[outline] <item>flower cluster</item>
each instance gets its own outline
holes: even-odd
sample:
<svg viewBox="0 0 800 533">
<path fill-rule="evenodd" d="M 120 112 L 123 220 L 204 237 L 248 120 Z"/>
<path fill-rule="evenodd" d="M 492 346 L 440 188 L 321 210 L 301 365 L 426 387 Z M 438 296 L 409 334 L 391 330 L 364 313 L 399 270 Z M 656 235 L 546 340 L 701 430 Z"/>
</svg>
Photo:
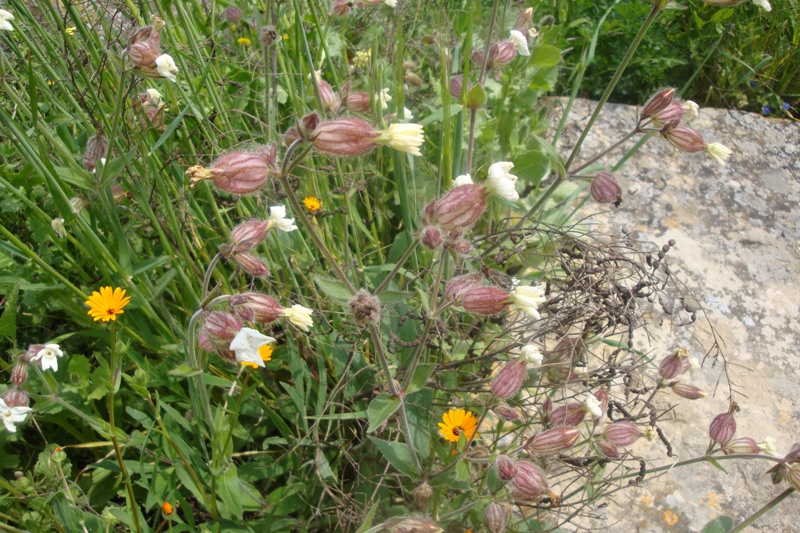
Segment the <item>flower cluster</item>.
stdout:
<svg viewBox="0 0 800 533">
<path fill-rule="evenodd" d="M 160 33 L 165 25 L 164 21 L 154 15 L 151 19 L 151 25 L 138 29 L 131 38 L 127 51 L 128 60 L 132 68 L 140 75 L 151 78 L 165 78 L 175 82 L 178 69 L 171 55 L 161 53 L 160 46 Z"/>
</svg>

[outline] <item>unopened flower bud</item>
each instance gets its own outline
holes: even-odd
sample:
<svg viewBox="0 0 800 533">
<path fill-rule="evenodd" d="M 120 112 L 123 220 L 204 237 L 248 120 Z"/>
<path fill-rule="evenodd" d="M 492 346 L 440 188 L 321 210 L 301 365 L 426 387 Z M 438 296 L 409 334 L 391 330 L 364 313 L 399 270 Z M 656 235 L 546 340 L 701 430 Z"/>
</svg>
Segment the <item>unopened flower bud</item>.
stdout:
<svg viewBox="0 0 800 533">
<path fill-rule="evenodd" d="M 248 253 L 236 253 L 231 256 L 231 259 L 241 268 L 250 275 L 254 277 L 269 276 L 270 274 L 270 270 L 268 266 L 264 261 L 253 255 Z"/>
<path fill-rule="evenodd" d="M 633 443 L 641 437 L 641 432 L 638 426 L 631 422 L 621 421 L 619 422 L 615 422 L 606 427 L 604 434 L 606 439 L 612 444 L 616 446 L 627 446 Z"/>
<path fill-rule="evenodd" d="M 446 282 L 445 295 L 447 299 L 454 300 L 458 300 L 466 290 L 482 286 L 484 277 L 483 273 L 479 272 L 477 273 L 464 275 L 456 277 Z"/>
<path fill-rule="evenodd" d="M 334 0 L 332 8 L 332 13 L 337 16 L 343 16 L 347 15 L 351 11 L 353 4 L 353 0 Z"/>
<path fill-rule="evenodd" d="M 235 24 L 239 22 L 244 16 L 244 12 L 239 8 L 235 6 L 229 6 L 223 11 L 223 15 L 226 21 L 231 24 Z"/>
<path fill-rule="evenodd" d="M 492 68 L 499 68 L 505 66 L 515 59 L 517 53 L 516 44 L 511 41 L 501 41 L 492 46 L 489 53 L 490 61 L 492 64 Z"/>
<path fill-rule="evenodd" d="M 443 242 L 442 233 L 440 229 L 434 226 L 428 226 L 422 229 L 420 240 L 422 244 L 428 248 L 434 250 L 442 246 Z"/>
<path fill-rule="evenodd" d="M 445 242 L 445 247 L 450 250 L 458 254 L 463 255 L 467 255 L 471 254 L 474 250 L 474 248 L 470 242 L 460 237 L 455 239 L 447 239 Z"/>
<path fill-rule="evenodd" d="M 733 413 L 727 412 L 716 416 L 709 426 L 709 435 L 712 441 L 723 446 L 730 442 L 734 435 L 736 430 L 736 424 Z"/>
<path fill-rule="evenodd" d="M 686 110 L 683 105 L 679 100 L 673 100 L 664 108 L 653 114 L 652 121 L 655 126 L 659 128 L 670 126 L 669 130 L 678 126 L 686 114 Z"/>
<path fill-rule="evenodd" d="M 427 509 L 428 504 L 433 496 L 433 488 L 426 482 L 424 482 L 416 488 L 412 494 L 415 505 L 418 509 L 423 510 Z"/>
<path fill-rule="evenodd" d="M 512 480 L 513 487 L 510 493 L 514 498 L 525 501 L 536 501 L 549 492 L 549 488 L 546 477 L 542 471 L 537 466 L 530 462 L 522 460 L 516 464 L 517 473 Z"/>
<path fill-rule="evenodd" d="M 618 448 L 613 444 L 607 441 L 601 439 L 596 441 L 595 444 L 602 454 L 608 458 L 613 460 L 620 458 L 620 454 Z"/>
<path fill-rule="evenodd" d="M 662 136 L 671 144 L 680 150 L 691 153 L 696 152 L 705 151 L 707 146 L 700 133 L 693 129 L 683 126 L 679 126 L 662 133 Z"/>
<path fill-rule="evenodd" d="M 706 397 L 706 393 L 697 387 L 687 384 L 679 382 L 670 383 L 671 390 L 677 395 L 685 399 L 694 400 L 700 399 Z"/>
<path fill-rule="evenodd" d="M 510 300 L 510 294 L 504 290 L 494 287 L 475 287 L 462 292 L 460 305 L 467 311 L 473 313 L 483 315 L 492 315 L 502 312 L 507 306 Z"/>
<path fill-rule="evenodd" d="M 508 421 L 515 421 L 520 419 L 520 415 L 511 407 L 504 403 L 502 403 L 497 405 L 493 408 L 494 412 L 498 414 L 503 420 Z"/>
<path fill-rule="evenodd" d="M 691 365 L 688 359 L 686 349 L 678 349 L 675 353 L 671 354 L 664 358 L 659 366 L 659 373 L 660 377 L 666 380 L 670 380 L 675 378 L 686 372 L 690 369 Z"/>
<path fill-rule="evenodd" d="M 517 473 L 517 469 L 514 463 L 508 456 L 504 455 L 499 455 L 496 460 L 496 463 L 498 471 L 498 477 L 502 480 L 507 481 L 512 479 Z"/>
<path fill-rule="evenodd" d="M 238 317 L 245 321 L 263 323 L 270 323 L 282 316 L 284 309 L 274 298 L 265 294 L 254 292 L 246 292 L 231 296 L 228 302 Z"/>
<path fill-rule="evenodd" d="M 341 100 L 333 90 L 329 83 L 323 80 L 319 80 L 317 84 L 319 89 L 320 97 L 323 107 L 333 113 L 337 112 L 341 104 Z"/>
<path fill-rule="evenodd" d="M 571 402 L 559 407 L 554 410 L 551 416 L 553 426 L 577 426 L 583 421 L 587 413 L 587 411 L 581 403 Z"/>
<path fill-rule="evenodd" d="M 532 25 L 532 21 L 533 9 L 529 7 L 520 13 L 514 23 L 513 29 L 520 32 L 524 34 L 528 32 Z"/>
<path fill-rule="evenodd" d="M 21 358 L 14 364 L 11 375 L 11 379 L 12 383 L 16 386 L 20 386 L 26 381 L 28 373 L 28 363 L 23 359 L 25 358 Z"/>
<path fill-rule="evenodd" d="M 278 36 L 275 26 L 269 25 L 260 28 L 259 33 L 259 41 L 265 46 L 270 46 L 277 40 Z"/>
<path fill-rule="evenodd" d="M 263 242 L 266 238 L 269 227 L 269 220 L 259 220 L 253 219 L 240 224 L 233 229 L 230 235 L 230 253 L 235 253 L 248 252 Z"/>
<path fill-rule="evenodd" d="M 722 447 L 722 452 L 728 455 L 733 454 L 758 454 L 763 450 L 754 439 L 748 437 L 744 437 L 732 440 L 723 446 Z"/>
<path fill-rule="evenodd" d="M 463 74 L 457 74 L 450 77 L 449 84 L 449 92 L 453 98 L 460 99 L 462 95 L 463 85 Z M 467 91 L 468 93 L 469 87 L 468 85 Z"/>
<path fill-rule="evenodd" d="M 348 110 L 363 113 L 369 113 L 371 110 L 371 97 L 370 93 L 359 91 L 350 94 L 344 98 L 345 106 Z"/>
<path fill-rule="evenodd" d="M 800 466 L 793 465 L 788 467 L 787 466 L 784 476 L 786 480 L 796 491 L 800 491 Z"/>
<path fill-rule="evenodd" d="M 383 531 L 387 533 L 442 533 L 444 530 L 431 520 L 415 517 L 397 517 L 388 519 L 383 525 Z"/>
<path fill-rule="evenodd" d="M 526 363 L 523 359 L 507 363 L 497 374 L 492 381 L 491 386 L 492 393 L 498 398 L 505 400 L 515 395 L 521 387 L 524 380 L 527 376 Z"/>
<path fill-rule="evenodd" d="M 486 208 L 487 193 L 483 186 L 473 184 L 467 184 L 452 189 L 435 202 L 433 218 L 442 229 L 447 231 L 456 229 L 469 227 L 482 215 Z"/>
<path fill-rule="evenodd" d="M 597 202 L 602 204 L 611 203 L 619 204 L 621 200 L 622 190 L 620 186 L 613 175 L 607 172 L 600 172 L 592 181 L 590 189 L 593 199 Z"/>
<path fill-rule="evenodd" d="M 108 146 L 108 139 L 101 131 L 90 137 L 87 143 L 83 156 L 83 164 L 88 170 L 93 171 L 96 167 L 96 162 L 106 157 Z"/>
<path fill-rule="evenodd" d="M 314 146 L 319 152 L 334 156 L 355 156 L 368 152 L 378 144 L 374 141 L 382 134 L 378 131 L 374 130 L 370 124 L 362 119 L 354 117 L 349 117 L 323 122 L 314 130 Z"/>
<path fill-rule="evenodd" d="M 579 430 L 574 427 L 563 426 L 547 430 L 532 437 L 526 442 L 525 447 L 526 451 L 531 454 L 538 454 L 551 453 L 566 450 L 574 446 L 580 436 Z"/>
<path fill-rule="evenodd" d="M 381 310 L 381 306 L 379 298 L 373 295 L 364 289 L 359 289 L 352 298 L 349 303 L 351 311 L 357 323 L 368 323 L 377 324 L 380 322 Z"/>
<path fill-rule="evenodd" d="M 511 508 L 506 504 L 502 504 L 497 502 L 493 502 L 484 509 L 484 523 L 489 533 L 502 533 L 506 532 L 509 521 L 511 517 Z"/>
<path fill-rule="evenodd" d="M 200 166 L 194 166 L 187 169 L 186 174 L 189 178 L 193 187 L 202 180 L 211 180 L 215 186 L 225 191 L 237 194 L 248 194 L 256 192 L 265 184 L 270 173 L 275 171 L 274 166 L 277 155 L 277 149 L 274 144 L 251 152 L 236 152 L 225 155 L 215 161 L 211 169 L 206 169 Z"/>
<path fill-rule="evenodd" d="M 409 84 L 416 87 L 421 87 L 424 83 L 422 79 L 415 73 L 411 71 L 406 71 L 404 75 L 404 80 Z"/>
<path fill-rule="evenodd" d="M 644 119 L 651 117 L 666 108 L 673 100 L 678 91 L 674 88 L 669 87 L 656 92 L 646 103 L 642 109 L 641 117 Z"/>
<path fill-rule="evenodd" d="M 9 408 L 18 407 L 28 407 L 29 403 L 29 397 L 27 392 L 23 388 L 11 387 L 3 394 L 2 399 Z"/>
</svg>

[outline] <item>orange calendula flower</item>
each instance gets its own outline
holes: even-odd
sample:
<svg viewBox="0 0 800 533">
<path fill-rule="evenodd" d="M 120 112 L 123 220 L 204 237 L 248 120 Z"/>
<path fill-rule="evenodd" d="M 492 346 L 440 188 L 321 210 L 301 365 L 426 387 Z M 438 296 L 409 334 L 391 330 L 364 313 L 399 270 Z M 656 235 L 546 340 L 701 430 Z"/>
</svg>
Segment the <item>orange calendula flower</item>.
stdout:
<svg viewBox="0 0 800 533">
<path fill-rule="evenodd" d="M 458 442 L 460 434 L 464 434 L 467 439 L 471 439 L 475 433 L 477 428 L 477 418 L 472 412 L 461 409 L 453 408 L 448 412 L 444 413 L 442 419 L 444 421 L 438 424 L 440 428 L 439 432 L 442 437 L 451 442 Z"/>
<path fill-rule="evenodd" d="M 303 203 L 307 210 L 311 212 L 318 211 L 322 206 L 322 202 L 318 198 L 311 196 L 303 198 Z"/>
<path fill-rule="evenodd" d="M 108 287 L 101 287 L 99 292 L 94 291 L 85 303 L 90 307 L 88 314 L 93 317 L 94 321 L 101 320 L 105 322 L 111 320 L 115 321 L 118 314 L 123 314 L 122 308 L 126 306 L 130 301 L 130 297 L 125 295 L 125 289 Z"/>
<path fill-rule="evenodd" d="M 172 505 L 168 502 L 163 502 L 162 507 L 161 505 L 162 511 L 163 513 L 168 516 L 172 514 L 174 510 Z"/>
</svg>

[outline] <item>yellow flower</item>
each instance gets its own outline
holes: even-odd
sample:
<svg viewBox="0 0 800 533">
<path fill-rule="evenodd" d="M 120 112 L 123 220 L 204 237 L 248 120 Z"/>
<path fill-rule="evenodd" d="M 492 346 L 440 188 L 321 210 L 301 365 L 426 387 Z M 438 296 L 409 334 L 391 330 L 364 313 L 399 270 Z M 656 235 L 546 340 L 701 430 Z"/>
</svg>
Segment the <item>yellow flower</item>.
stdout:
<svg viewBox="0 0 800 533">
<path fill-rule="evenodd" d="M 358 68 L 363 68 L 367 67 L 370 63 L 371 55 L 371 49 L 366 51 L 357 51 L 353 59 L 353 65 Z"/>
<path fill-rule="evenodd" d="M 111 320 L 115 321 L 117 315 L 123 313 L 122 308 L 128 304 L 131 298 L 125 296 L 125 289 L 108 287 L 101 287 L 99 292 L 94 291 L 85 303 L 90 307 L 88 314 L 93 317 L 94 321 L 102 320 L 105 322 Z"/>
<path fill-rule="evenodd" d="M 303 203 L 307 210 L 311 212 L 315 212 L 322 208 L 322 202 L 318 198 L 311 196 L 303 198 Z"/>
<path fill-rule="evenodd" d="M 252 45 L 251 44 L 251 40 L 249 38 L 245 37 L 241 37 L 237 39 L 237 43 L 241 45 L 248 46 Z"/>
<path fill-rule="evenodd" d="M 72 36 L 74 35 L 76 28 L 77 27 L 69 27 L 65 28 L 66 35 Z"/>
<path fill-rule="evenodd" d="M 459 436 L 463 433 L 467 439 L 471 439 L 475 433 L 477 428 L 477 419 L 472 412 L 461 409 L 453 408 L 448 412 L 444 413 L 442 419 L 444 421 L 438 424 L 440 428 L 439 432 L 442 437 L 451 442 L 458 442 Z"/>
<path fill-rule="evenodd" d="M 170 516 L 173 512 L 173 506 L 168 502 L 164 502 L 162 505 L 162 511 L 165 515 Z"/>
<path fill-rule="evenodd" d="M 262 361 L 267 362 L 271 360 L 274 351 L 272 347 L 268 344 L 261 345 L 258 350 L 258 353 L 262 360 Z"/>
</svg>

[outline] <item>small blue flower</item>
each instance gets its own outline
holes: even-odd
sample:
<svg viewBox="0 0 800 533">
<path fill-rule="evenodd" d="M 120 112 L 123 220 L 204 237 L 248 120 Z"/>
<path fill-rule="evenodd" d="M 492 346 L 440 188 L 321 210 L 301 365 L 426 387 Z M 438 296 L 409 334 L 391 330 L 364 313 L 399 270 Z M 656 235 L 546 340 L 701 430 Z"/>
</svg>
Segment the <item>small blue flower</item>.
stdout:
<svg viewBox="0 0 800 533">
<path fill-rule="evenodd" d="M 768 105 L 764 105 L 762 108 L 762 114 L 766 116 L 767 115 L 768 115 L 773 111 L 772 107 Z"/>
<path fill-rule="evenodd" d="M 788 102 L 783 102 L 782 107 L 783 110 L 787 111 L 791 109 L 791 104 Z"/>
<path fill-rule="evenodd" d="M 750 88 L 751 87 L 756 87 L 757 84 L 755 80 L 753 80 L 749 81 Z"/>
</svg>

